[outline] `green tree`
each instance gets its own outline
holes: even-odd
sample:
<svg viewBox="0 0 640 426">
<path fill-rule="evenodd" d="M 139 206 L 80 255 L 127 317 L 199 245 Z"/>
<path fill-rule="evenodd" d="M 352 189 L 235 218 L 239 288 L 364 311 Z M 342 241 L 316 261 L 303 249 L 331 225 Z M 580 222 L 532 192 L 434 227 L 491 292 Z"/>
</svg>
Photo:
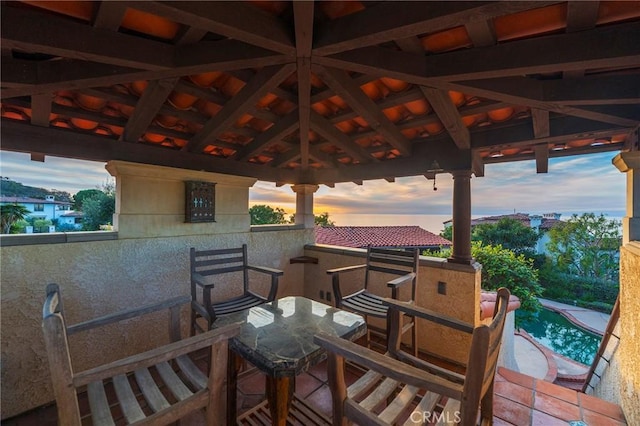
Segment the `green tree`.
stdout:
<svg viewBox="0 0 640 426">
<path fill-rule="evenodd" d="M 84 189 L 86 190 L 81 190 L 76 193 L 73 197 L 72 209 L 78 211 L 83 211 L 83 206 L 84 200 L 94 197 L 104 192 L 99 189 Z"/>
<path fill-rule="evenodd" d="M 504 248 L 513 251 L 516 255 L 523 254 L 528 257 L 532 257 L 535 251 L 534 249 L 539 237 L 538 233 L 533 229 L 512 218 L 504 218 L 493 224 L 481 224 L 474 227 L 472 233 L 472 241 L 480 241 L 485 245 L 495 246 L 500 245 Z"/>
<path fill-rule="evenodd" d="M 441 231 L 440 236 L 450 241 L 454 240 L 453 239 L 453 226 L 446 226 L 442 232 Z"/>
<path fill-rule="evenodd" d="M 335 226 L 335 222 L 329 219 L 329 212 L 325 212 L 319 215 L 314 215 L 314 224 L 318 226 Z M 290 223 L 295 223 L 295 213 L 290 216 L 289 224 Z"/>
<path fill-rule="evenodd" d="M 553 228 L 549 232 L 550 240 L 547 246 L 553 264 L 558 271 L 589 278 L 600 278 L 618 281 L 619 271 L 619 248 L 621 244 L 621 221 L 607 219 L 602 213 L 598 216 L 593 213 L 585 213 L 580 216 L 574 214 L 568 221 Z"/>
<path fill-rule="evenodd" d="M 83 220 L 83 230 L 88 231 L 95 231 L 100 229 L 100 225 L 109 224 L 112 222 L 115 209 L 115 196 L 111 190 L 107 187 L 103 191 L 99 191 L 92 196 L 84 199 L 82 204 Z"/>
<path fill-rule="evenodd" d="M 501 287 L 506 287 L 513 294 L 520 299 L 522 311 L 537 312 L 541 307 L 538 297 L 542 294 L 543 290 L 538 281 L 538 272 L 533 266 L 533 261 L 522 255 L 517 255 L 512 251 L 499 246 L 484 245 L 479 242 L 472 242 L 472 256 L 482 265 L 481 278 L 482 288 L 486 290 L 495 290 Z M 449 248 L 436 253 L 431 252 L 425 253 L 430 256 L 443 257 L 448 257 L 452 254 Z"/>
<path fill-rule="evenodd" d="M 15 203 L 9 204 L 0 206 L 0 221 L 2 228 L 2 233 L 7 234 L 11 233 L 11 228 L 13 224 L 19 221 L 24 219 L 30 212 L 27 208 L 22 205 Z"/>
<path fill-rule="evenodd" d="M 285 218 L 285 212 L 282 208 L 276 207 L 275 209 L 267 205 L 253 205 L 249 210 L 251 221 L 251 225 L 276 224 L 283 224 L 288 222 Z"/>
</svg>

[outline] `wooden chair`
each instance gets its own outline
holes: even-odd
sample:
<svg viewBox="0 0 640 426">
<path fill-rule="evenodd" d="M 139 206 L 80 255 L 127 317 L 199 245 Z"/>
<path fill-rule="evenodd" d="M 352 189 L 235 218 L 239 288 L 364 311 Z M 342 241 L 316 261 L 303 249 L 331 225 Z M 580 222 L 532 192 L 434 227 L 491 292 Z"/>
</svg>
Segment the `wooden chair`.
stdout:
<svg viewBox="0 0 640 426">
<path fill-rule="evenodd" d="M 188 296 L 113 314 L 70 326 L 66 326 L 61 293 L 57 284 L 49 284 L 46 289 L 42 324 L 57 408 L 59 424 L 67 426 L 87 425 L 144 424 L 162 425 L 174 422 L 193 411 L 206 408 L 207 425 L 226 425 L 226 397 L 225 386 L 227 367 L 228 339 L 239 333 L 239 324 L 233 324 L 198 336 L 180 340 L 179 314 L 180 306 L 189 303 Z M 72 365 L 68 340 L 68 335 L 169 308 L 172 343 L 81 372 L 75 372 Z M 204 348 L 209 348 L 210 365 L 208 377 L 195 365 L 189 354 Z M 86 391 L 90 413 L 81 413 L 77 394 Z M 109 351 L 108 341 L 104 341 L 104 350 Z"/>
<path fill-rule="evenodd" d="M 388 306 L 383 303 L 384 297 L 373 293 L 369 290 L 371 281 L 375 278 L 376 273 L 383 273 L 400 276 L 386 283 L 391 290 L 391 297 L 396 300 L 399 298 L 399 288 L 403 285 L 411 283 L 411 295 L 407 302 L 411 303 L 415 300 L 419 255 L 418 250 L 405 251 L 377 248 L 369 246 L 367 250 L 366 264 L 362 264 L 327 270 L 327 274 L 332 275 L 332 285 L 336 307 L 352 311 L 367 317 L 374 317 L 387 319 Z M 364 270 L 364 276 L 360 275 L 360 287 L 351 294 L 343 295 L 340 280 L 341 275 L 360 270 Z M 417 324 L 413 318 L 409 317 L 403 325 L 402 333 L 412 330 L 411 338 L 413 353 L 417 356 L 418 349 L 417 338 Z M 370 347 L 372 343 L 371 334 L 385 338 L 389 327 L 387 320 L 386 329 L 368 324 L 367 335 L 367 346 Z"/>
<path fill-rule="evenodd" d="M 191 332 L 192 336 L 196 331 L 205 331 L 210 329 L 217 316 L 229 314 L 250 308 L 266 302 L 272 302 L 277 295 L 279 277 L 283 275 L 283 271 L 271 268 L 248 265 L 247 254 L 247 245 L 238 248 L 207 250 L 199 251 L 194 248 L 190 248 L 191 294 Z M 233 279 L 233 275 L 242 279 L 243 291 L 241 295 L 222 301 L 213 303 L 212 292 L 215 285 L 214 278 L 220 280 L 219 276 L 223 276 L 227 279 Z M 254 271 L 272 276 L 271 277 L 270 291 L 266 297 L 250 290 L 249 280 L 249 271 Z M 196 322 L 200 318 L 204 318 L 206 322 L 206 327 L 201 326 Z M 197 288 L 202 288 L 202 301 L 198 300 Z"/>
<path fill-rule="evenodd" d="M 387 299 L 393 328 L 388 353 L 384 355 L 342 339 L 326 335 L 315 335 L 315 342 L 329 351 L 328 363 L 329 379 L 333 402 L 333 425 L 346 425 L 349 421 L 369 425 L 441 423 L 469 426 L 477 424 L 479 407 L 481 424 L 492 425 L 493 384 L 509 297 L 509 290 L 499 289 L 496 309 L 491 324 L 474 328 L 467 324 L 415 306 Z M 417 358 L 400 350 L 399 322 L 401 313 L 412 315 L 458 330 L 471 333 L 472 341 L 465 374 L 461 375 Z M 369 371 L 347 388 L 345 384 L 345 359 L 360 365 Z"/>
</svg>

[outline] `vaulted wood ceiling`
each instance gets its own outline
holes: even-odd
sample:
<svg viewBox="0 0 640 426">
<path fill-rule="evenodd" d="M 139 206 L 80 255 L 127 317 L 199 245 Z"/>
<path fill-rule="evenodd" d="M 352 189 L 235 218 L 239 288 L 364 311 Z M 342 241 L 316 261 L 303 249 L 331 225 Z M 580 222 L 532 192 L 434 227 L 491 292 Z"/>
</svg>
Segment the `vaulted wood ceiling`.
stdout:
<svg viewBox="0 0 640 426">
<path fill-rule="evenodd" d="M 233 2 L 26 1 L 1 3 L 1 149 L 33 153 L 34 158 L 50 155 L 101 161 L 114 159 L 247 176 L 279 183 L 332 183 L 437 173 L 469 168 L 482 177 L 486 163 L 535 159 L 538 172 L 547 172 L 549 158 L 595 152 L 638 149 L 640 114 L 640 2 L 578 1 L 455 2 L 289 1 Z"/>
</svg>

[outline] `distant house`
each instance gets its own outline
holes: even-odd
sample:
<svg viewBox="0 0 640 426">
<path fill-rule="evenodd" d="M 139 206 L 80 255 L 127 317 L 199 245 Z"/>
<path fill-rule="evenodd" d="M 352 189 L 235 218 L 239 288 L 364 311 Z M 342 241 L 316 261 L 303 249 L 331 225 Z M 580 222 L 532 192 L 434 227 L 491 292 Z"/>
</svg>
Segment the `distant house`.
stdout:
<svg viewBox="0 0 640 426">
<path fill-rule="evenodd" d="M 449 248 L 453 243 L 418 226 L 321 226 L 315 228 L 316 243 L 357 248 L 364 248 L 369 245 L 377 247 L 400 249 L 418 248 L 421 252 L 425 250 L 438 250 L 443 247 Z"/>
<path fill-rule="evenodd" d="M 31 212 L 26 217 L 35 219 L 50 220 L 52 221 L 57 220 L 60 224 L 60 219 L 73 212 L 70 202 L 56 201 L 53 195 L 49 195 L 44 199 L 40 199 L 25 197 L 0 197 L 0 205 L 17 204 L 22 205 Z M 76 223 L 74 219 L 74 224 Z"/>
<path fill-rule="evenodd" d="M 540 254 L 547 253 L 546 246 L 550 239 L 547 231 L 563 222 L 560 218 L 561 213 L 548 213 L 541 215 L 531 215 L 524 213 L 515 213 L 511 214 L 484 217 L 472 219 L 471 224 L 472 228 L 477 225 L 486 224 L 495 224 L 503 219 L 513 219 L 522 223 L 523 225 L 534 229 L 540 233 L 540 237 L 535 247 L 536 253 Z M 444 222 L 445 227 L 452 226 L 452 219 Z"/>
<path fill-rule="evenodd" d="M 74 229 L 79 230 L 82 228 L 83 214 L 82 212 L 72 211 L 62 214 L 58 219 L 58 225 L 61 226 L 65 225 L 68 226 L 72 226 Z"/>
</svg>

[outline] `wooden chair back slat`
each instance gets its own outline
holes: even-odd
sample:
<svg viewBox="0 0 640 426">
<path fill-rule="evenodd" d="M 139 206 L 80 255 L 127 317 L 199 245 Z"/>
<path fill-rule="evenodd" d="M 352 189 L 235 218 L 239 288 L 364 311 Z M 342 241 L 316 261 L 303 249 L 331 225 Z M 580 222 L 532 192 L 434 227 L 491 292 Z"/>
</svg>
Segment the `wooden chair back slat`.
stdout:
<svg viewBox="0 0 640 426">
<path fill-rule="evenodd" d="M 67 330 L 74 326 L 66 328 L 62 309 L 62 298 L 57 285 L 49 285 L 43 308 L 43 329 L 58 413 L 59 424 L 78 426 L 83 424 L 78 402 L 78 394 L 86 386 L 90 416 L 83 417 L 95 425 L 122 424 L 122 414 L 128 424 L 163 425 L 177 420 L 189 413 L 207 407 L 207 425 L 226 425 L 226 402 L 225 379 L 227 368 L 228 340 L 239 332 L 240 324 L 225 326 L 191 338 L 178 340 L 160 347 L 84 371 L 75 374 L 72 367 Z M 141 315 L 163 309 L 169 310 L 170 335 L 172 339 L 180 339 L 177 302 L 185 302 L 184 298 L 174 299 L 85 321 L 76 331 L 87 330 L 122 320 L 136 317 L 135 312 Z M 195 365 L 188 355 L 205 348 L 210 348 L 211 357 L 208 376 Z M 108 397 L 104 386 L 112 382 L 115 397 Z M 143 399 L 136 396 L 140 391 Z M 176 397 L 171 399 L 169 391 Z M 191 389 L 199 389 L 195 394 Z"/>
<path fill-rule="evenodd" d="M 426 423 L 430 424 L 437 419 L 448 424 L 475 425 L 479 409 L 484 424 L 490 424 L 492 419 L 493 383 L 510 293 L 507 289 L 499 289 L 497 300 L 497 307 L 490 325 L 482 325 L 474 328 L 459 321 L 408 303 L 385 299 L 384 303 L 388 305 L 391 331 L 386 355 L 331 336 L 319 335 L 315 337 L 315 342 L 327 350 L 329 359 L 329 379 L 334 405 L 334 424 L 347 424 L 351 421 L 360 424 L 382 425 L 399 424 L 409 425 Z M 400 348 L 400 319 L 403 312 L 457 330 L 471 332 L 472 340 L 465 374 L 461 375 L 413 356 Z M 344 380 L 345 359 L 359 365 L 367 371 L 361 378 L 347 389 Z M 423 413 L 430 417 L 423 418 Z"/>
</svg>

